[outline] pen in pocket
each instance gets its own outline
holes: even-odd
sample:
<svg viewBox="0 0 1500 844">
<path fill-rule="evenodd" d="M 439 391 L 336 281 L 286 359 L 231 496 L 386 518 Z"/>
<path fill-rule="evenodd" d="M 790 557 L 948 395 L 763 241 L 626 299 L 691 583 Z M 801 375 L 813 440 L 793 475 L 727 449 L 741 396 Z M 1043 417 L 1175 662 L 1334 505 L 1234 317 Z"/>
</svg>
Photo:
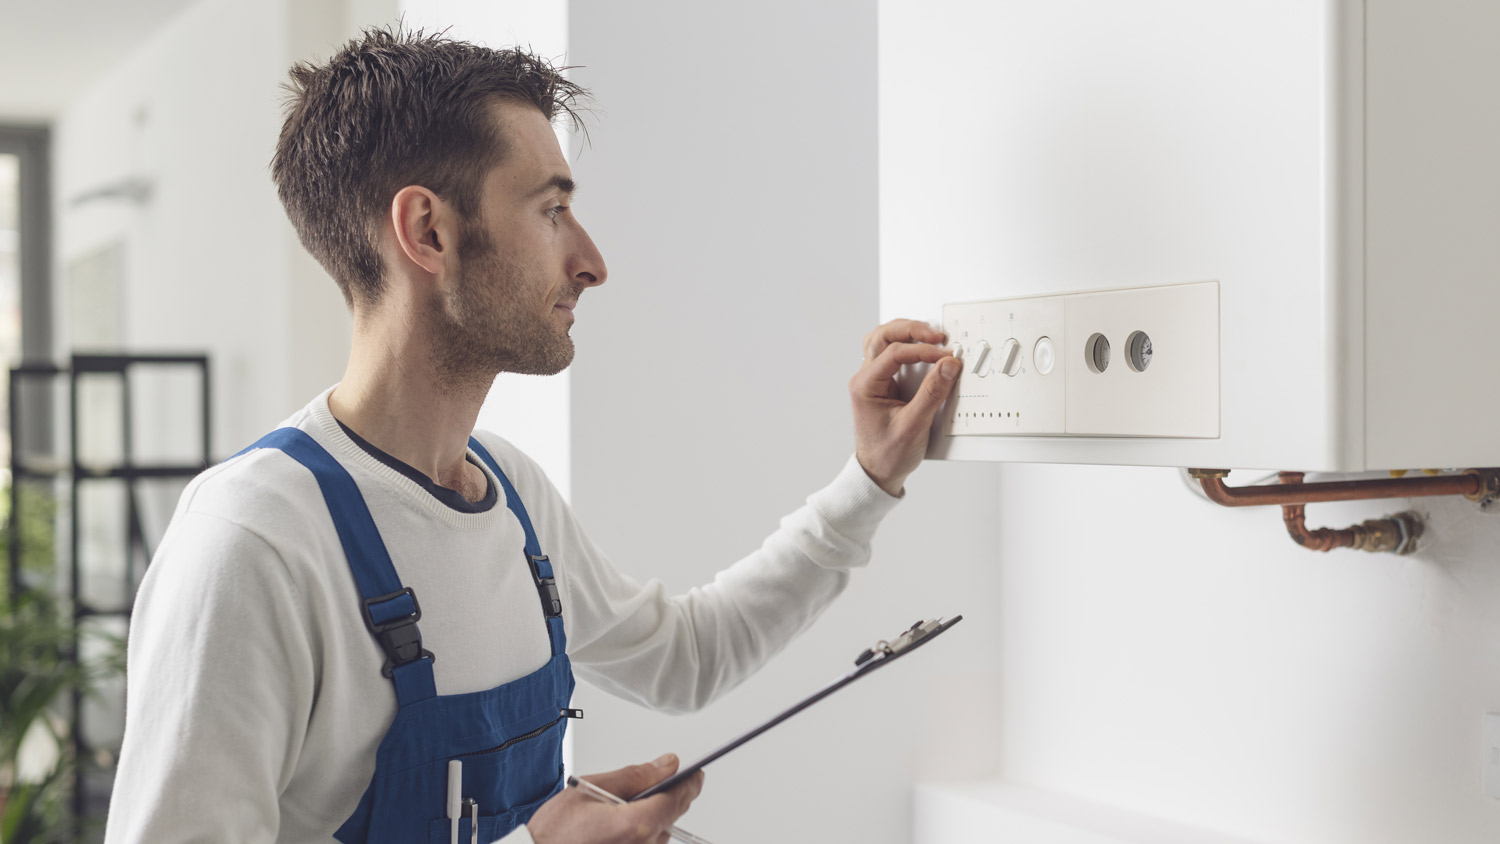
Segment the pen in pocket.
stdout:
<svg viewBox="0 0 1500 844">
<path fill-rule="evenodd" d="M 458 844 L 459 839 L 462 799 L 462 761 L 455 759 L 448 762 L 447 807 L 446 815 L 450 819 L 451 837 L 451 844 Z"/>
</svg>

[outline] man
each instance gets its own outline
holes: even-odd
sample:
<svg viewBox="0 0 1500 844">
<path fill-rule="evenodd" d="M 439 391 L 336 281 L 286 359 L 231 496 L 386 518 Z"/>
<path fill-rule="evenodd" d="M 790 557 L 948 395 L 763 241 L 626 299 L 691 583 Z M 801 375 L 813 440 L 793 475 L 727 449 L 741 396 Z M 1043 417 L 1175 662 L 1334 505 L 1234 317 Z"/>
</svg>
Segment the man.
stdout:
<svg viewBox="0 0 1500 844">
<path fill-rule="evenodd" d="M 272 167 L 281 198 L 305 245 L 339 283 L 354 316 L 354 339 L 345 377 L 258 444 L 203 474 L 186 490 L 139 594 L 131 634 L 126 737 L 107 832 L 107 841 L 394 842 L 505 839 L 507 843 L 660 841 L 702 787 L 702 774 L 650 800 L 615 807 L 561 786 L 561 738 L 569 717 L 574 672 L 618 695 L 665 710 L 694 710 L 741 681 L 813 621 L 868 556 L 869 539 L 924 453 L 929 425 L 958 371 L 932 327 L 904 320 L 882 326 L 865 339 L 865 363 L 851 381 L 857 452 L 835 481 L 787 518 L 761 548 L 686 595 L 668 596 L 658 581 L 639 585 L 604 558 L 535 464 L 500 438 L 471 430 L 494 376 L 501 371 L 554 375 L 573 359 L 570 331 L 583 292 L 606 281 L 605 262 L 570 209 L 571 175 L 550 123 L 584 93 L 533 56 L 399 32 L 369 31 L 320 67 L 294 67 L 291 103 Z M 673 773 L 678 763 L 670 756 L 589 779 L 612 793 L 630 797 Z M 893 378 L 903 364 L 936 363 L 909 404 L 896 397 Z"/>
</svg>

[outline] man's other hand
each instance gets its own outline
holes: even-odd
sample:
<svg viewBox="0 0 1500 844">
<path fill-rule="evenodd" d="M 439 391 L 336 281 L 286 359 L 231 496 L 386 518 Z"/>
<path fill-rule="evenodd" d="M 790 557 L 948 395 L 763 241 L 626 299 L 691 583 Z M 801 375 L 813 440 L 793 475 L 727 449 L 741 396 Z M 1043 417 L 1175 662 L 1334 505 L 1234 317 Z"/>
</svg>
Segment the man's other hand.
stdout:
<svg viewBox="0 0 1500 844">
<path fill-rule="evenodd" d="M 922 321 L 894 320 L 877 328 L 865 337 L 863 365 L 849 382 L 855 428 L 856 457 L 870 478 L 891 496 L 899 495 L 907 476 L 920 464 L 927 447 L 933 418 L 950 393 L 962 364 L 939 344 L 946 343 L 946 336 Z M 908 403 L 900 399 L 895 377 L 903 365 L 919 363 L 935 364 Z"/>
<path fill-rule="evenodd" d="M 536 844 L 668 844 L 668 828 L 686 811 L 702 789 L 704 774 L 699 772 L 670 790 L 639 801 L 622 805 L 603 802 L 575 788 L 567 788 L 541 806 L 526 826 Z M 628 799 L 674 774 L 679 766 L 677 756 L 668 753 L 653 763 L 631 766 L 607 773 L 582 777 L 608 792 Z"/>
</svg>

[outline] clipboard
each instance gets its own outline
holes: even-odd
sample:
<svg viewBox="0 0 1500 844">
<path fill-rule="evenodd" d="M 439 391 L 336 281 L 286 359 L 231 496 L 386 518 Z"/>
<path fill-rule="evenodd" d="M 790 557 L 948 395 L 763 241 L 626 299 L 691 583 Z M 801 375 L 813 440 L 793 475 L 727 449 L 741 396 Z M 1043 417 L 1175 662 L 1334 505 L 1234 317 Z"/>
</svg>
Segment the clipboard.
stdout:
<svg viewBox="0 0 1500 844">
<path fill-rule="evenodd" d="M 858 679 L 867 675 L 924 644 L 962 620 L 962 614 L 948 620 L 938 619 L 919 621 L 891 641 L 882 640 L 857 656 L 853 670 L 765 722 L 744 733 L 683 768 L 672 776 L 630 798 L 629 802 L 644 799 L 672 788 L 707 765 Z"/>
</svg>

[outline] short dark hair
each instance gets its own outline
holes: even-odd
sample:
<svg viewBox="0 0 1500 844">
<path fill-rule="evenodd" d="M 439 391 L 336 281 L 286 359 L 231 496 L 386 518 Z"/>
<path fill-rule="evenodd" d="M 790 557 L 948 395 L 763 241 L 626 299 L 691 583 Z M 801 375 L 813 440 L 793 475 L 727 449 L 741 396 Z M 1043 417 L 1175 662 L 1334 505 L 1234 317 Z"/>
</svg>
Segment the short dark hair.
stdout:
<svg viewBox="0 0 1500 844">
<path fill-rule="evenodd" d="M 304 61 L 291 67 L 284 122 L 270 170 L 281 200 L 304 246 L 334 278 L 350 306 L 375 304 L 385 287 L 376 223 L 383 218 L 396 191 L 418 183 L 451 202 L 468 221 L 478 217 L 481 176 L 502 162 L 507 145 L 496 129 L 494 106 L 501 99 L 532 105 L 551 121 L 561 112 L 582 126 L 575 104 L 589 95 L 547 60 L 522 49 L 492 49 L 423 32 L 403 32 L 400 27 L 367 29 L 319 67 Z"/>
</svg>

